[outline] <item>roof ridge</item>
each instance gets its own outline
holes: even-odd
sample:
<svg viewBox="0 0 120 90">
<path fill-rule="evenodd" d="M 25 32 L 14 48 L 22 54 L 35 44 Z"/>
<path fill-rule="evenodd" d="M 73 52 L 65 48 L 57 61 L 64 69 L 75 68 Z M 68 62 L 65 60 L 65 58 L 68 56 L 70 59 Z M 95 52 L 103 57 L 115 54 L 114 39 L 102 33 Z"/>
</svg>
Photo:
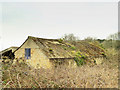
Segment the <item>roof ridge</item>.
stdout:
<svg viewBox="0 0 120 90">
<path fill-rule="evenodd" d="M 28 36 L 28 38 L 35 39 L 47 40 L 58 41 L 58 39 L 52 39 L 42 38 L 30 36 Z"/>
<path fill-rule="evenodd" d="M 10 46 L 12 47 L 8 47 L 11 48 L 19 48 L 16 46 Z"/>
</svg>

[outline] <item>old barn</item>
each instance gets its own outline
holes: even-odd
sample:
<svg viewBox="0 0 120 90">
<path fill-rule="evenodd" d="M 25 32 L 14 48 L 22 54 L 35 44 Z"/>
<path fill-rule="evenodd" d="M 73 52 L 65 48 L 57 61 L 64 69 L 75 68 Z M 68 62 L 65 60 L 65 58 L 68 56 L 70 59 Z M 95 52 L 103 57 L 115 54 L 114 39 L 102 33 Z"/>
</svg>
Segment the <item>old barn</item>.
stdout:
<svg viewBox="0 0 120 90">
<path fill-rule="evenodd" d="M 74 64 L 76 64 L 74 60 L 74 58 L 71 53 L 68 52 L 65 48 L 69 47 L 70 46 L 64 43 L 60 42 L 60 40 L 56 39 L 46 39 L 34 37 L 28 36 L 28 37 L 24 43 L 16 50 L 14 51 L 15 59 L 25 59 L 28 64 L 36 68 L 38 67 L 49 68 L 53 65 L 52 64 L 57 62 L 59 64 L 64 64 L 64 63 L 69 65 Z"/>
</svg>

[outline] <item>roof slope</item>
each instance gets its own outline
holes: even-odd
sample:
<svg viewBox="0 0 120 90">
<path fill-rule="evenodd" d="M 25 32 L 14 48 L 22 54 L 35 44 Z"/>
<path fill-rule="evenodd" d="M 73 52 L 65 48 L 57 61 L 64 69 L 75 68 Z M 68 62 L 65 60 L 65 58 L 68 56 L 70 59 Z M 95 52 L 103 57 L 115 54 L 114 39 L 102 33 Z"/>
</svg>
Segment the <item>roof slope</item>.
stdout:
<svg viewBox="0 0 120 90">
<path fill-rule="evenodd" d="M 46 39 L 33 37 L 29 36 L 29 38 L 31 38 L 44 52 L 49 58 L 70 58 L 71 57 L 72 59 L 73 55 L 69 52 L 67 51 L 69 50 L 65 50 L 65 46 L 66 48 L 70 47 L 64 43 L 61 42 L 60 44 L 60 41 L 57 39 Z"/>
<path fill-rule="evenodd" d="M 82 53 L 84 55 L 88 55 L 90 57 L 94 57 L 92 58 L 97 57 L 98 57 L 105 51 L 100 48 L 87 42 L 82 41 L 78 42 L 74 45 L 71 43 L 72 44 L 62 41 L 62 42 L 58 39 L 46 39 L 34 37 L 29 36 L 28 38 L 32 39 L 43 51 L 46 55 L 47 56 L 49 57 L 47 58 L 72 58 L 76 55 L 72 53 L 74 52 L 78 52 L 78 51 Z"/>
</svg>

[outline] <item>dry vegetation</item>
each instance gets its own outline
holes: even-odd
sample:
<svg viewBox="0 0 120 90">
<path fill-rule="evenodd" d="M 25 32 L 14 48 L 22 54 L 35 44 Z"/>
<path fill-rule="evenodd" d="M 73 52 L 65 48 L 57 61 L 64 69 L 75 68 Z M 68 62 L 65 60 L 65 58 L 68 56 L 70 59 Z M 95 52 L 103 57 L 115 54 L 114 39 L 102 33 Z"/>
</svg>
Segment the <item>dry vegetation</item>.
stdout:
<svg viewBox="0 0 120 90">
<path fill-rule="evenodd" d="M 107 51 L 108 58 L 102 60 L 103 63 L 101 64 L 92 66 L 86 65 L 81 66 L 76 68 L 72 68 L 65 66 L 62 65 L 55 68 L 51 70 L 47 69 L 42 69 L 44 68 L 38 69 L 34 69 L 30 67 L 24 63 L 17 63 L 13 65 L 12 65 L 9 63 L 3 65 L 3 87 L 6 88 L 117 88 L 118 86 L 118 61 L 117 63 L 118 57 L 117 59 L 118 54 L 117 54 L 116 50 L 112 49 L 114 50 L 112 51 L 108 49 L 110 51 Z"/>
<path fill-rule="evenodd" d="M 72 68 L 68 67 L 64 65 L 60 65 L 51 69 L 45 69 L 41 68 L 39 69 L 35 69 L 27 65 L 23 62 L 19 63 L 19 62 L 14 63 L 16 64 L 8 63 L 4 63 L 2 68 L 3 78 L 3 88 L 118 88 L 118 54 L 119 56 L 118 51 L 120 50 L 113 48 L 115 47 L 108 48 L 110 47 L 105 47 L 106 58 L 97 58 L 95 64 L 91 66 L 92 65 L 86 64 L 78 66 L 80 67 Z M 97 44 L 94 42 L 92 42 L 94 46 L 94 43 Z M 87 48 L 87 45 L 86 46 Z M 77 49 L 77 46 L 76 47 Z M 84 48 L 83 49 L 84 51 Z"/>
</svg>

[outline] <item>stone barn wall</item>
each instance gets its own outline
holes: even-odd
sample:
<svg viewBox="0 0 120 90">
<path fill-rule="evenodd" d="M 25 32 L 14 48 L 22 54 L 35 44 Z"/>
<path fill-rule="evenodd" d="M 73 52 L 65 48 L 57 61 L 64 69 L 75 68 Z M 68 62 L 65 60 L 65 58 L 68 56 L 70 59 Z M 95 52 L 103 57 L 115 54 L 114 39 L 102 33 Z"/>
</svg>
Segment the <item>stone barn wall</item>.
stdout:
<svg viewBox="0 0 120 90">
<path fill-rule="evenodd" d="M 73 60 L 75 59 L 69 58 L 50 58 L 50 61 L 52 64 L 53 65 L 56 67 L 62 65 L 60 66 L 65 65 L 67 65 L 69 67 L 76 67 L 77 66 L 75 61 Z"/>
<path fill-rule="evenodd" d="M 52 65 L 51 64 L 49 61 L 48 57 L 44 54 L 41 50 L 32 40 L 28 39 L 15 53 L 15 59 L 19 59 L 17 60 L 22 59 L 24 59 L 26 60 L 27 64 L 31 65 L 32 66 L 35 68 L 43 67 L 44 68 L 51 68 Z M 31 58 L 29 59 L 25 59 L 25 53 L 25 48 L 31 48 Z"/>
</svg>

